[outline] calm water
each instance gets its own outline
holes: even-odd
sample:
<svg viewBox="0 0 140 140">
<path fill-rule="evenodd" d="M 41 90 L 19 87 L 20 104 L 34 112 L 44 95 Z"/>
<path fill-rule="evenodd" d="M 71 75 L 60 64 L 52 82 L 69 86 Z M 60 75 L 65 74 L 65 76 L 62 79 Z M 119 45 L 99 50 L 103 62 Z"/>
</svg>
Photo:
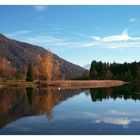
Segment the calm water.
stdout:
<svg viewBox="0 0 140 140">
<path fill-rule="evenodd" d="M 28 88 L 24 89 L 20 88 L 12 88 L 0 89 L 0 134 L 44 134 L 48 135 L 63 134 L 90 134 L 94 135 L 99 134 L 140 134 L 140 85 L 130 85 L 126 86 L 111 88 L 92 89 L 84 90 L 68 90 L 46 89 L 36 89 Z"/>
</svg>

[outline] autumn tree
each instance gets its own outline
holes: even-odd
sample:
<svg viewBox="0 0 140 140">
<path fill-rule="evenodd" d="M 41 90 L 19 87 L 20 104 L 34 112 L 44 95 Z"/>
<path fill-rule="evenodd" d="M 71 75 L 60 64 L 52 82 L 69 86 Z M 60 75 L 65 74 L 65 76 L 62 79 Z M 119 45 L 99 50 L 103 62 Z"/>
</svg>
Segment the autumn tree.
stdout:
<svg viewBox="0 0 140 140">
<path fill-rule="evenodd" d="M 15 74 L 15 69 L 11 66 L 11 62 L 6 58 L 0 58 L 0 78 L 9 79 L 13 79 Z"/>
<path fill-rule="evenodd" d="M 59 61 L 58 60 L 54 60 L 54 57 L 52 53 L 51 52 L 47 52 L 43 58 L 39 58 L 41 57 L 39 56 L 36 57 L 37 62 L 36 60 L 35 73 L 35 77 L 39 80 L 46 80 L 50 81 L 52 80 L 61 79 L 62 75 L 61 77 L 60 65 L 61 65 Z"/>
<path fill-rule="evenodd" d="M 45 70 L 46 65 L 42 57 L 38 54 L 35 56 L 35 60 L 34 65 L 35 65 L 34 69 L 35 79 L 42 80 L 47 80 L 47 76 L 46 69 Z"/>
</svg>

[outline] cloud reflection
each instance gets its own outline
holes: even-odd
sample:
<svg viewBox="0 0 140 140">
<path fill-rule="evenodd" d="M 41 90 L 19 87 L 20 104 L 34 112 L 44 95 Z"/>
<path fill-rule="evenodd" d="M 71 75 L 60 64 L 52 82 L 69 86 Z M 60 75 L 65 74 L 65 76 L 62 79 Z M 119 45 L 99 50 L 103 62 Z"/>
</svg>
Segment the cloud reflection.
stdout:
<svg viewBox="0 0 140 140">
<path fill-rule="evenodd" d="M 126 129 L 126 125 L 127 127 L 130 123 L 135 122 L 139 122 L 140 120 L 140 113 L 138 114 L 136 113 L 132 114 L 132 112 L 122 112 L 115 110 L 111 110 L 103 114 L 99 112 L 86 112 L 82 114 L 85 115 L 85 116 L 93 119 L 94 121 L 94 123 L 103 123 L 101 122 L 114 125 L 121 125 L 125 127 Z"/>
</svg>

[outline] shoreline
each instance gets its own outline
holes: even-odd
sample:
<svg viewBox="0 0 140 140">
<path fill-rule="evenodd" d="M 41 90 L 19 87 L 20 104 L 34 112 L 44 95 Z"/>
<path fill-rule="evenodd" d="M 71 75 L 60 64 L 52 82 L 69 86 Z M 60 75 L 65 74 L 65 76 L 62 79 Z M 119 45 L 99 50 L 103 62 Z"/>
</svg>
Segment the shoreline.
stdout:
<svg viewBox="0 0 140 140">
<path fill-rule="evenodd" d="M 5 87 L 33 87 L 31 88 L 38 87 L 53 87 L 63 89 L 68 89 L 85 88 L 97 88 L 110 87 L 121 86 L 125 84 L 128 84 L 128 82 L 124 82 L 119 80 L 57 80 L 55 81 L 37 81 L 33 82 L 19 81 L 10 81 L 0 82 L 0 88 Z"/>
<path fill-rule="evenodd" d="M 110 87 L 121 86 L 125 84 L 128 84 L 128 82 L 124 82 L 119 80 L 60 80 L 56 81 L 49 81 L 45 82 L 45 80 L 43 83 L 43 81 L 39 84 L 44 87 L 45 86 L 53 87 L 57 87 L 61 89 L 71 89 L 82 88 L 86 89 L 84 88 L 99 88 Z"/>
</svg>

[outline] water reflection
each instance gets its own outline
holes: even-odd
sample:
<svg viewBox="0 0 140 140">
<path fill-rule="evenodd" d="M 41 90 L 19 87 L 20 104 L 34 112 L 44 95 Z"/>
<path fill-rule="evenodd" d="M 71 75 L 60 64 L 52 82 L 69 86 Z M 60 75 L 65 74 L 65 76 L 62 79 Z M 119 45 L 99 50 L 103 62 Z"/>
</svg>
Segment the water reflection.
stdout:
<svg viewBox="0 0 140 140">
<path fill-rule="evenodd" d="M 81 89 L 73 90 L 62 90 L 47 88 L 1 88 L 0 91 L 0 134 L 8 134 L 15 133 L 23 134 L 23 130 L 25 131 L 24 134 L 26 134 L 28 129 L 30 134 L 67 134 L 127 134 L 131 133 L 139 134 L 139 131 L 137 131 L 140 125 L 140 113 L 139 108 L 140 102 L 134 102 L 140 100 L 140 86 L 135 84 L 136 85 L 130 85 L 118 87 L 110 88 L 102 88 L 85 90 Z M 48 118 L 45 120 L 43 116 Z M 45 122 L 47 119 L 47 125 Z M 38 125 L 34 125 L 37 123 L 38 121 Z"/>
<path fill-rule="evenodd" d="M 129 85 L 117 87 L 111 88 L 102 88 L 94 89 L 90 89 L 90 93 L 92 101 L 94 102 L 99 101 L 106 100 L 110 98 L 116 100 L 118 98 L 120 98 L 126 100 L 131 99 L 137 101 L 135 100 L 140 100 L 140 86 L 137 84 L 129 84 Z"/>
<path fill-rule="evenodd" d="M 33 96 L 32 98 L 33 94 L 33 88 L 26 88 L 26 92 L 27 96 L 30 106 L 32 106 L 32 100 Z"/>
<path fill-rule="evenodd" d="M 25 88 L 27 89 L 21 88 L 3 88 L 1 89 L 0 90 L 0 128 L 4 127 L 6 124 L 10 122 L 26 116 L 37 115 L 46 114 L 46 115 L 50 120 L 53 116 L 52 111 L 54 106 L 58 105 L 60 102 L 65 100 L 73 96 L 81 93 L 81 90 L 63 90 L 51 89 L 47 88 L 41 89 Z"/>
</svg>

